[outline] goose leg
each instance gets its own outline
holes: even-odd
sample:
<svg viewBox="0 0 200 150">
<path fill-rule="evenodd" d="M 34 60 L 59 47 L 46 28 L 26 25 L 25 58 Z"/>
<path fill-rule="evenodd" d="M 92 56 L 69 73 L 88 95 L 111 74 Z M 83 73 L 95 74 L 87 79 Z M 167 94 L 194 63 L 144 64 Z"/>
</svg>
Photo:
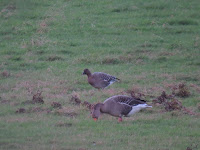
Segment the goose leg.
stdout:
<svg viewBox="0 0 200 150">
<path fill-rule="evenodd" d="M 119 117 L 118 120 L 118 122 L 122 122 L 122 117 Z"/>
</svg>

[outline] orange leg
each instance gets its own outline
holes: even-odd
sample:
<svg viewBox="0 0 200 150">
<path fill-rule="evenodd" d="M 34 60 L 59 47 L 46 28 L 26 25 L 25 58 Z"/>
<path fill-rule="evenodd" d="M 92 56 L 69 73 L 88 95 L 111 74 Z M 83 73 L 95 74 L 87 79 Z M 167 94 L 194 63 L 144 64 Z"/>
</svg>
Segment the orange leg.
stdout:
<svg viewBox="0 0 200 150">
<path fill-rule="evenodd" d="M 118 119 L 118 122 L 122 122 L 122 118 L 120 116 Z"/>
</svg>

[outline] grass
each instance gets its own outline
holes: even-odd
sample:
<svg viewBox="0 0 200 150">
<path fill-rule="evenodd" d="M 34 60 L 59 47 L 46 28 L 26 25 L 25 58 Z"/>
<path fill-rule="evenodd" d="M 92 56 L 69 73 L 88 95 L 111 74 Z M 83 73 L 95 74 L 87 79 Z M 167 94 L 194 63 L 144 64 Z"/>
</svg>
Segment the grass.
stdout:
<svg viewBox="0 0 200 150">
<path fill-rule="evenodd" d="M 141 112 L 119 124 L 115 118 L 104 114 L 97 123 L 92 120 L 87 109 L 82 106 L 76 106 L 70 103 L 71 95 L 76 95 L 82 100 L 86 100 L 92 103 L 103 101 L 110 96 L 118 94 L 128 94 L 127 90 L 136 89 L 145 94 L 145 98 L 151 103 L 153 98 L 161 94 L 163 90 L 170 94 L 172 86 L 184 83 L 188 86 L 191 95 L 186 98 L 177 97 L 182 103 L 186 107 L 197 114 L 199 114 L 200 96 L 200 58 L 200 16 L 199 12 L 200 6 L 198 0 L 189 1 L 185 0 L 179 1 L 167 0 L 142 1 L 120 0 L 115 1 L 107 0 L 98 1 L 64 0 L 57 1 L 37 0 L 0 0 L 0 129 L 0 149 L 77 149 L 81 150 L 90 149 L 115 149 L 170 150 L 199 149 L 200 132 L 199 128 L 200 124 L 199 115 L 188 115 L 178 111 L 166 112 L 159 105 Z M 86 77 L 81 75 L 84 68 L 89 68 L 92 72 L 99 71 L 108 73 L 116 76 L 123 81 L 116 83 L 102 91 L 95 90 L 87 83 Z M 30 100 L 39 89 L 42 93 L 45 104 L 24 104 L 25 101 Z M 60 102 L 65 109 L 59 110 L 51 108 L 51 102 Z M 33 111 L 25 113 L 15 113 L 20 108 Z M 66 115 L 71 112 L 76 115 Z M 63 111 L 66 113 L 60 113 L 56 111 Z M 38 112 L 33 110 L 41 110 Z"/>
</svg>

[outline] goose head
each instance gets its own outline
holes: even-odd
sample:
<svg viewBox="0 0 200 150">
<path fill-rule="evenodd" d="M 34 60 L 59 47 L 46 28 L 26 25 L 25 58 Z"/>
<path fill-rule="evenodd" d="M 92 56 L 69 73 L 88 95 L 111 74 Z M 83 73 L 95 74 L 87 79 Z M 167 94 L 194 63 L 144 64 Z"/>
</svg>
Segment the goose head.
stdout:
<svg viewBox="0 0 200 150">
<path fill-rule="evenodd" d="M 97 121 L 101 113 L 101 111 L 100 110 L 103 105 L 103 103 L 98 103 L 95 105 L 94 106 L 92 110 L 92 118 L 96 121 Z"/>
<path fill-rule="evenodd" d="M 81 74 L 84 75 L 90 75 L 91 73 L 89 69 L 84 69 L 83 73 Z"/>
</svg>

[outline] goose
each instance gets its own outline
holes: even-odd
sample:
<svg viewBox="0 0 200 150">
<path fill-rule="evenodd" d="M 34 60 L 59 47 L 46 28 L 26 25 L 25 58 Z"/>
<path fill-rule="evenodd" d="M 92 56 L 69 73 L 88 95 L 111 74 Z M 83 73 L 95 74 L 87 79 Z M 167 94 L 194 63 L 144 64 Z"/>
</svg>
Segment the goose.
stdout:
<svg viewBox="0 0 200 150">
<path fill-rule="evenodd" d="M 101 72 L 97 72 L 91 73 L 89 69 L 84 69 L 83 73 L 81 74 L 86 75 L 87 75 L 88 79 L 88 83 L 95 88 L 99 89 L 103 89 L 107 87 L 113 83 L 117 81 L 119 81 L 121 80 L 117 78 L 108 74 Z"/>
<path fill-rule="evenodd" d="M 120 122 L 122 121 L 122 117 L 128 117 L 138 112 L 142 109 L 150 107 L 153 107 L 149 105 L 147 105 L 145 100 L 142 100 L 138 98 L 135 98 L 124 95 L 116 95 L 106 99 L 103 103 L 99 103 L 95 104 L 91 112 L 92 114 L 92 118 L 96 121 L 97 121 L 101 113 L 106 113 L 113 116 L 118 117 L 118 121 Z"/>
</svg>

